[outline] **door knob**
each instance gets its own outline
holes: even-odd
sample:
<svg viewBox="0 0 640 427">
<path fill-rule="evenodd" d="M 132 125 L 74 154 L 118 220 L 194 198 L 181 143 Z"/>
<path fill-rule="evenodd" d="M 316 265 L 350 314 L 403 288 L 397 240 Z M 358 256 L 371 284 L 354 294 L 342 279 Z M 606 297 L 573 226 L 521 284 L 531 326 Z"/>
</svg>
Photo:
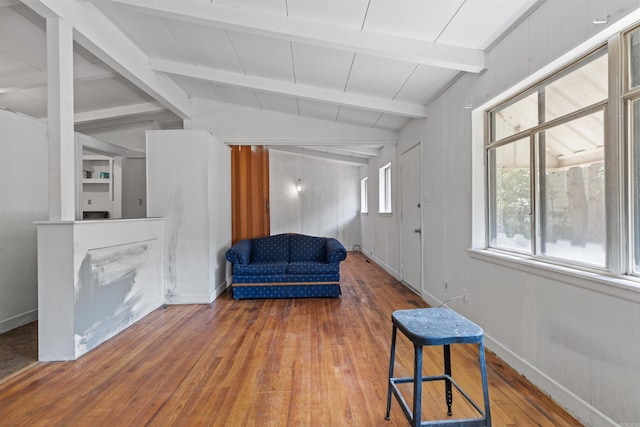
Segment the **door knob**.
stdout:
<svg viewBox="0 0 640 427">
<path fill-rule="evenodd" d="M 420 228 L 416 228 L 415 230 L 414 228 L 414 233 L 421 234 L 421 230 Z"/>
</svg>

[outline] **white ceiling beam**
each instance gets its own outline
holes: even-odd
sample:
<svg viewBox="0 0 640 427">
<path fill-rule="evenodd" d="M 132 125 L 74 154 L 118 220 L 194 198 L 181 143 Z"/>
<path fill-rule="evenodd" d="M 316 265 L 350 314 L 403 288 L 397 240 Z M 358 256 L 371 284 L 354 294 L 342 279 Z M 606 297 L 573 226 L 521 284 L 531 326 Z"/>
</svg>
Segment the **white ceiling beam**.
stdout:
<svg viewBox="0 0 640 427">
<path fill-rule="evenodd" d="M 375 147 L 359 146 L 355 146 L 339 145 L 341 146 L 336 146 L 330 147 L 333 149 L 346 151 L 364 155 L 378 157 L 380 154 L 380 149 Z"/>
<path fill-rule="evenodd" d="M 134 11 L 191 23 L 221 28 L 346 51 L 445 68 L 478 73 L 486 68 L 486 53 L 480 50 L 440 44 L 416 39 L 333 25 L 322 22 L 289 17 L 242 8 L 237 8 L 196 0 L 106 0 L 112 3 L 117 4 Z"/>
<path fill-rule="evenodd" d="M 76 113 L 74 117 L 74 121 L 76 125 L 94 121 L 117 118 L 128 116 L 160 112 L 165 110 L 165 108 L 162 104 L 155 102 L 148 103 L 136 104 L 96 110 L 86 112 Z"/>
<path fill-rule="evenodd" d="M 377 157 L 380 155 L 380 151 L 378 148 L 365 146 L 351 146 L 340 144 L 341 145 L 321 146 L 305 146 L 306 149 L 319 151 L 328 153 L 333 151 L 333 154 L 338 154 L 350 156 L 359 155 L 364 155 L 368 157 Z"/>
<path fill-rule="evenodd" d="M 84 47 L 118 73 L 182 118 L 189 119 L 191 115 L 191 103 L 187 94 L 167 76 L 159 74 L 149 68 L 146 55 L 112 22 L 93 4 L 76 0 L 22 0 L 26 5 L 44 17 L 51 16 L 57 16 L 72 25 L 74 29 L 74 40 Z"/>
<path fill-rule="evenodd" d="M 322 158 L 352 163 L 364 165 L 368 165 L 368 160 L 366 159 L 330 153 L 307 149 L 301 147 L 283 146 L 268 146 L 270 150 L 274 150 L 298 154 L 306 156 Z"/>
<path fill-rule="evenodd" d="M 397 101 L 317 87 L 292 83 L 284 81 L 248 75 L 192 65 L 186 63 L 150 58 L 149 65 L 155 71 L 202 80 L 207 82 L 264 92 L 291 96 L 310 100 L 323 102 L 414 118 L 426 118 L 427 107 L 423 105 Z"/>
<path fill-rule="evenodd" d="M 43 71 L 4 77 L 0 77 L 0 93 L 4 93 L 11 92 L 39 87 L 45 87 L 47 84 L 47 70 Z M 95 66 L 91 69 L 74 71 L 74 82 L 97 80 L 115 77 L 117 74 L 111 71 L 100 69 L 96 69 Z"/>
<path fill-rule="evenodd" d="M 20 1 L 18 0 L 0 0 L 0 7 L 4 7 L 16 5 L 20 4 Z"/>
</svg>

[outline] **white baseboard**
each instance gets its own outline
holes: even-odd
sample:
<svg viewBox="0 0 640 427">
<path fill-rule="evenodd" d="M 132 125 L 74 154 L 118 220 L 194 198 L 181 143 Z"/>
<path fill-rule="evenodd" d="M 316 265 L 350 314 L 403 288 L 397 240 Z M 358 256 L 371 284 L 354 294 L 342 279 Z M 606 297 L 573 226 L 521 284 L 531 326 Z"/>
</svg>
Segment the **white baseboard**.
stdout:
<svg viewBox="0 0 640 427">
<path fill-rule="evenodd" d="M 165 303 L 168 305 L 195 304 L 209 304 L 225 291 L 232 279 L 228 278 L 216 287 L 212 292 L 205 294 L 177 294 L 165 295 Z"/>
<path fill-rule="evenodd" d="M 620 426 L 620 425 L 611 419 L 578 396 L 573 392 L 557 382 L 546 374 L 512 351 L 501 343 L 485 333 L 485 340 L 486 348 L 490 350 L 517 372 L 525 376 L 528 380 L 571 414 L 587 426 L 610 427 Z M 441 305 L 442 301 L 425 291 L 423 293 L 423 299 L 432 306 L 436 306 Z"/>
<path fill-rule="evenodd" d="M 537 387 L 552 398 L 557 403 L 564 408 L 571 414 L 586 425 L 591 426 L 614 427 L 620 425 L 611 419 L 588 403 L 571 391 L 519 356 L 490 336 L 485 333 L 485 338 L 486 346 L 500 358 L 515 370 L 524 376 Z"/>
<path fill-rule="evenodd" d="M 3 333 L 32 322 L 38 319 L 38 309 L 34 309 L 29 311 L 13 317 L 0 321 L 0 333 Z"/>
<path fill-rule="evenodd" d="M 371 254 L 367 254 L 363 252 L 364 255 L 370 258 L 375 262 L 389 274 L 397 280 L 400 281 L 401 277 L 399 273 L 390 266 L 375 256 Z"/>
<path fill-rule="evenodd" d="M 223 282 L 216 287 L 212 296 L 212 300 L 216 299 L 219 296 L 229 287 L 232 282 L 232 277 L 233 276 L 229 277 Z"/>
<path fill-rule="evenodd" d="M 177 294 L 173 293 L 175 294 L 165 296 L 165 304 L 170 305 L 196 304 L 209 304 L 212 300 L 211 294 Z"/>
</svg>

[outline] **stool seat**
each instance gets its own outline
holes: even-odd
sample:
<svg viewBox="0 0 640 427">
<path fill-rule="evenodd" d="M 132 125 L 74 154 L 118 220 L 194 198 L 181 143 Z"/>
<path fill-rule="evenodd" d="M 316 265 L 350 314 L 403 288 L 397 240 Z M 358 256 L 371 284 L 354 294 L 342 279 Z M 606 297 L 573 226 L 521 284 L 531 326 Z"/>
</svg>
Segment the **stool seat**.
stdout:
<svg viewBox="0 0 640 427">
<path fill-rule="evenodd" d="M 429 346 L 464 343 L 480 343 L 483 338 L 483 329 L 477 325 L 456 312 L 447 308 L 425 308 L 423 309 L 415 309 L 397 310 L 392 315 L 392 322 L 396 326 L 414 343 Z"/>
<path fill-rule="evenodd" d="M 390 357 L 386 419 L 390 419 L 390 415 L 392 396 L 395 396 L 410 424 L 414 427 L 426 426 L 491 427 L 491 420 L 484 348 L 484 333 L 482 328 L 451 309 L 444 308 L 414 309 L 398 310 L 392 313 L 392 336 Z M 452 416 L 453 401 L 452 386 L 456 388 L 480 415 L 474 418 L 422 421 L 422 382 L 443 381 L 445 385 L 444 393 L 448 416 Z M 452 376 L 450 348 L 451 344 L 478 344 L 479 363 L 483 393 L 484 410 L 459 386 Z M 414 377 L 394 377 L 396 338 L 399 329 L 414 345 Z M 423 346 L 443 346 L 444 375 L 422 376 Z M 399 391 L 398 384 L 413 383 L 413 405 L 412 409 Z"/>
</svg>

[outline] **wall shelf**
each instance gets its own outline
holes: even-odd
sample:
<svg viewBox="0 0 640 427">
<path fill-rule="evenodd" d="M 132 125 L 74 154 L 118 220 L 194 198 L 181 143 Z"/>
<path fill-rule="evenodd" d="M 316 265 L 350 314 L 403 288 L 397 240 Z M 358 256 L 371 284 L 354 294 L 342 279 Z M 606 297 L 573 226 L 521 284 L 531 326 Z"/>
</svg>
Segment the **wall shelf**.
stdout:
<svg viewBox="0 0 640 427">
<path fill-rule="evenodd" d="M 108 178 L 84 178 L 82 182 L 84 183 L 82 184 L 110 184 L 110 179 Z"/>
</svg>

